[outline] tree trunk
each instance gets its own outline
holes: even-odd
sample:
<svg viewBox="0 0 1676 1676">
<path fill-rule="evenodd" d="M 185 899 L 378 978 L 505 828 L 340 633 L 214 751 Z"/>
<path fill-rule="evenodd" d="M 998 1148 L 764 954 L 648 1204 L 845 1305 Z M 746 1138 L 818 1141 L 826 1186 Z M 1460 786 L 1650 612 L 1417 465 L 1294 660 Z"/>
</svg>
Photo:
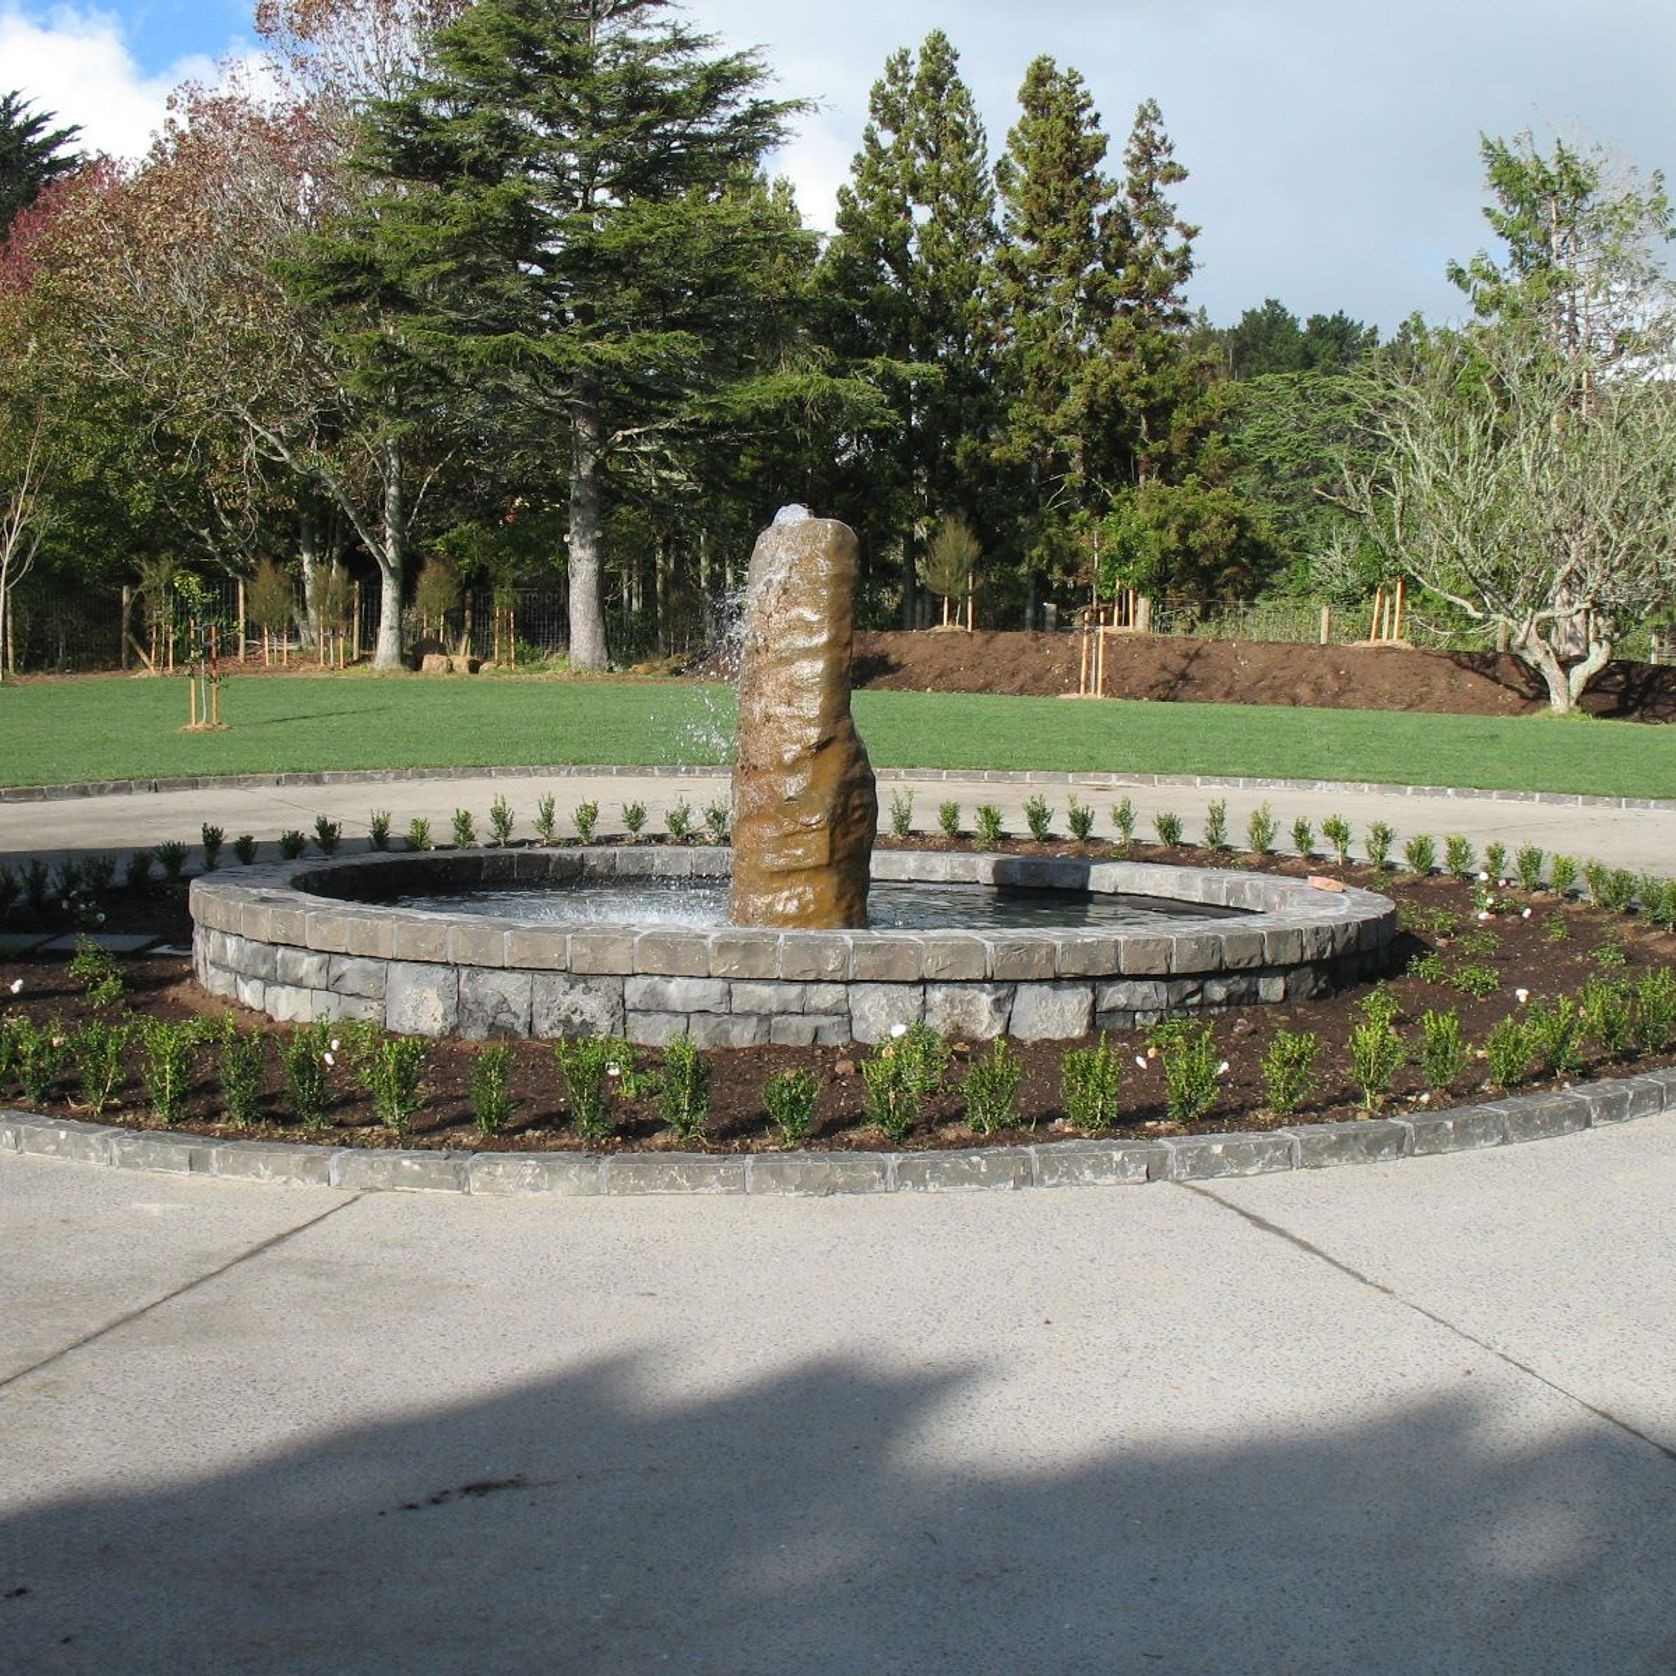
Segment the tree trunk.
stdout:
<svg viewBox="0 0 1676 1676">
<path fill-rule="evenodd" d="M 1573 708 L 1573 695 L 1567 671 L 1553 648 L 1538 632 L 1531 630 L 1520 637 L 1515 648 L 1517 656 L 1540 675 L 1547 690 L 1550 711 L 1556 714 L 1569 714 Z"/>
<path fill-rule="evenodd" d="M 574 670 L 603 670 L 609 667 L 602 590 L 602 508 L 603 424 L 597 405 L 583 397 L 572 409 L 572 450 L 570 483 L 569 582 L 569 663 Z"/>
<path fill-rule="evenodd" d="M 408 541 L 407 512 L 399 444 L 387 439 L 383 447 L 384 493 L 382 550 L 376 555 L 381 582 L 380 609 L 373 668 L 386 671 L 402 668 L 402 622 L 403 584 Z"/>
<path fill-rule="evenodd" d="M 306 651 L 318 647 L 321 627 L 315 605 L 315 577 L 320 561 L 318 526 L 312 516 L 304 515 L 299 522 L 299 547 L 303 592 L 302 608 L 296 614 L 301 648 Z"/>
</svg>

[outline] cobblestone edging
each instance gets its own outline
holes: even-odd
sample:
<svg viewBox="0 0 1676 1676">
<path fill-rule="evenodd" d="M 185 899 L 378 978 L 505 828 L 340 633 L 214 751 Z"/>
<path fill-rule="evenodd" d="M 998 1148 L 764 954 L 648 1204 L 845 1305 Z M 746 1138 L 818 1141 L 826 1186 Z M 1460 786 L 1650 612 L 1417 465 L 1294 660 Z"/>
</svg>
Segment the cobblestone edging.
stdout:
<svg viewBox="0 0 1676 1676">
<path fill-rule="evenodd" d="M 183 1134 L 136 1131 L 0 1110 L 0 1152 L 221 1179 L 350 1190 L 587 1197 L 665 1194 L 812 1196 L 1136 1185 L 1152 1182 L 1196 1182 L 1480 1150 L 1567 1134 L 1676 1110 L 1676 1069 L 1445 1111 L 1365 1121 L 1301 1125 L 1273 1131 L 1138 1141 L 1069 1140 L 1030 1146 L 906 1153 L 787 1153 L 726 1156 L 672 1153 L 454 1153 L 213 1139 Z"/>
<path fill-rule="evenodd" d="M 1213 790 L 1277 790 L 1343 795 L 1380 795 L 1624 810 L 1676 812 L 1676 799 L 1275 777 L 1151 774 L 1142 772 L 955 769 L 874 768 L 880 781 L 960 782 L 1026 786 L 1045 785 L 1107 790 L 1143 787 L 1172 787 Z M 726 779 L 727 765 L 567 765 L 435 767 L 128 779 L 41 786 L 0 787 L 0 804 L 175 792 L 313 786 L 369 785 L 466 779 L 601 778 L 656 777 Z"/>
<path fill-rule="evenodd" d="M 937 884 L 1003 885 L 1163 897 L 1233 915 L 1191 915 L 1134 931 L 1091 929 L 813 932 L 750 928 L 584 928 L 380 905 L 379 897 L 484 885 L 557 884 L 583 877 L 726 877 L 731 852 L 687 845 L 370 854 L 205 874 L 192 883 L 194 973 L 207 990 L 285 1022 L 366 1018 L 402 1034 L 469 1037 L 609 1035 L 658 1046 L 685 1032 L 702 1047 L 830 1046 L 882 1040 L 894 1027 L 924 1020 L 942 1032 L 977 1039 L 1063 1040 L 1188 1012 L 1320 997 L 1376 972 L 1397 926 L 1394 904 L 1370 891 L 1319 889 L 1285 876 L 1140 863 L 923 851 L 876 851 L 874 878 Z"/>
</svg>

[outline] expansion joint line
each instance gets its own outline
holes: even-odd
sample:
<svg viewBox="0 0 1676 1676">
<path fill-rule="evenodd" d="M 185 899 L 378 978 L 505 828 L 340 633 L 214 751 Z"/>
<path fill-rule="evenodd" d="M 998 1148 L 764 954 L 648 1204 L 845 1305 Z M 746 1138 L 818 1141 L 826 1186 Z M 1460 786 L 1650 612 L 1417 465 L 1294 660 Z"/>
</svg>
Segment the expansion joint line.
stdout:
<svg viewBox="0 0 1676 1676">
<path fill-rule="evenodd" d="M 0 1392 L 162 1307 L 225 1275 L 234 1269 L 286 1243 L 353 1205 L 365 1195 L 355 1194 L 321 1213 L 261 1241 L 216 1267 L 184 1283 L 170 1291 L 97 1327 L 27 1367 L 0 1378 Z"/>
<path fill-rule="evenodd" d="M 1676 1466 L 1676 1449 L 1665 1444 L 1616 1415 L 1586 1399 L 1466 1329 L 1365 1274 L 1302 1237 L 1261 1216 L 1227 1200 L 1199 1184 L 1177 1183 L 1178 1187 L 1216 1204 L 1263 1232 L 1281 1240 L 1454 1335 L 1653 1450 Z"/>
</svg>

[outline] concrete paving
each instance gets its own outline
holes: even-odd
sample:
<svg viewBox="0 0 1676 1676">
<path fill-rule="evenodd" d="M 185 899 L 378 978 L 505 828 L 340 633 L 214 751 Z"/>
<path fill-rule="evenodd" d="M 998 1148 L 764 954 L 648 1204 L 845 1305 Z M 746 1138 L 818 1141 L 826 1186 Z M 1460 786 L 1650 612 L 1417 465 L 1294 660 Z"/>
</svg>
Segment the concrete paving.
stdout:
<svg viewBox="0 0 1676 1676">
<path fill-rule="evenodd" d="M 556 797 L 561 833 L 571 834 L 570 812 L 584 800 L 599 803 L 601 832 L 622 831 L 621 805 L 636 800 L 648 806 L 650 831 L 661 831 L 666 810 L 684 797 L 696 810 L 728 791 L 726 776 L 580 775 L 546 778 L 511 778 L 464 774 L 452 778 L 347 785 L 222 788 L 0 805 L 0 857 L 119 850 L 175 837 L 196 845 L 202 823 L 221 825 L 229 839 L 243 831 L 269 841 L 290 827 L 309 832 L 318 813 L 341 823 L 347 841 L 364 839 L 372 809 L 388 810 L 399 836 L 415 815 L 429 819 L 436 842 L 447 842 L 454 809 L 469 809 L 485 835 L 489 805 L 503 794 L 516 812 L 519 834 L 530 837 L 537 798 L 548 792 Z M 1154 814 L 1168 809 L 1183 817 L 1189 839 L 1200 837 L 1207 805 L 1216 798 L 1228 802 L 1230 836 L 1241 842 L 1251 810 L 1268 801 L 1279 822 L 1283 846 L 1295 817 L 1311 819 L 1318 833 L 1324 817 L 1341 812 L 1361 836 L 1372 821 L 1385 820 L 1402 839 L 1419 833 L 1442 836 L 1462 832 L 1479 845 L 1498 840 L 1511 852 L 1524 842 L 1636 870 L 1670 871 L 1676 862 L 1676 810 L 1629 810 L 1389 793 L 1216 789 L 1138 785 L 1127 789 L 1139 813 L 1138 836 L 1150 839 Z M 916 826 L 933 831 L 939 802 L 958 801 L 967 827 L 981 802 L 1001 807 L 1011 832 L 1024 832 L 1024 801 L 1039 790 L 1057 811 L 1056 830 L 1063 832 L 1068 787 L 912 779 L 881 782 L 881 822 L 887 821 L 891 794 L 912 793 Z M 1122 789 L 1080 793 L 1096 810 L 1098 835 L 1112 835 L 1111 810 Z"/>
<path fill-rule="evenodd" d="M 0 1386 L 0 1664 L 18 1672 L 562 1672 L 825 1673 L 1652 1672 L 1676 1668 L 1670 1556 L 1676 1551 L 1676 1334 L 1667 1294 L 1676 1255 L 1676 1115 L 1506 1151 L 1226 1184 L 898 1200 L 485 1201 L 247 1186 L 0 1158 L 4 1364 Z"/>
</svg>

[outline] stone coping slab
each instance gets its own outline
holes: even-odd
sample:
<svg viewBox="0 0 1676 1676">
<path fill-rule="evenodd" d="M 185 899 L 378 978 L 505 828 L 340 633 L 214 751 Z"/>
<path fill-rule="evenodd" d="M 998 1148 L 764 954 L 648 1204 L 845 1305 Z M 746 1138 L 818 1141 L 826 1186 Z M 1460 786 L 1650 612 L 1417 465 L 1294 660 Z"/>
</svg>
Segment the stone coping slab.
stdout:
<svg viewBox="0 0 1676 1676">
<path fill-rule="evenodd" d="M 454 1152 L 402 1149 L 335 1148 L 326 1144 L 227 1140 L 182 1133 L 134 1130 L 0 1109 L 0 1152 L 204 1177 L 371 1192 L 390 1191 L 481 1195 L 626 1196 L 685 1194 L 786 1197 L 1186 1183 L 1425 1157 L 1540 1140 L 1676 1110 L 1676 1069 L 1517 1096 L 1469 1107 L 1360 1121 L 1294 1125 L 1270 1131 L 1135 1139 L 1075 1139 L 1020 1146 L 881 1153 L 795 1151 L 738 1155 L 669 1152 L 581 1153 Z"/>
<path fill-rule="evenodd" d="M 1557 806 L 1676 812 L 1676 800 L 1627 796 L 1305 778 L 1100 771 L 892 768 L 874 768 L 878 780 L 1064 786 L 1102 790 L 1143 787 L 1294 791 L 1347 795 L 1379 795 L 1522 803 Z M 422 766 L 379 770 L 325 770 L 282 773 L 128 778 L 114 780 L 0 787 L 0 804 L 191 791 L 257 789 L 303 786 L 375 785 L 464 779 L 605 778 L 653 777 L 727 779 L 728 764 L 559 764 L 537 765 Z"/>
</svg>

